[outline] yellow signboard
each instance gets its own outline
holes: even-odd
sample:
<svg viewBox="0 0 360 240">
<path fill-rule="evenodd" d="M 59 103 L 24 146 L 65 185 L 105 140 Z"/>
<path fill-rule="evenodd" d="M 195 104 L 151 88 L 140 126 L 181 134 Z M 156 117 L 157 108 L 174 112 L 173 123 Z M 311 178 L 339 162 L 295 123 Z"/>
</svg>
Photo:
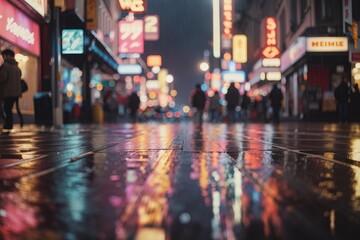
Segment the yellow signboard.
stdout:
<svg viewBox="0 0 360 240">
<path fill-rule="evenodd" d="M 150 67 L 158 66 L 161 67 L 162 63 L 162 59 L 160 55 L 149 55 L 147 58 L 147 66 Z"/>
<path fill-rule="evenodd" d="M 234 35 L 233 38 L 233 60 L 238 63 L 246 63 L 247 61 L 247 37 L 244 35 Z"/>
</svg>

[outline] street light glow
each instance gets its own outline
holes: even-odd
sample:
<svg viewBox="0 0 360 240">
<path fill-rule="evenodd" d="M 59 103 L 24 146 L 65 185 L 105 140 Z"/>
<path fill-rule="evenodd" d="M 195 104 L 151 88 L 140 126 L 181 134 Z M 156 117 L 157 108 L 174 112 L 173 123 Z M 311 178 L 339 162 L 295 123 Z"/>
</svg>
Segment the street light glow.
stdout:
<svg viewBox="0 0 360 240">
<path fill-rule="evenodd" d="M 220 14 L 220 0 L 213 0 L 213 55 L 215 58 L 219 58 L 220 56 Z"/>
<path fill-rule="evenodd" d="M 206 62 L 202 62 L 200 65 L 200 67 L 201 71 L 205 72 L 209 70 L 209 64 Z"/>
<path fill-rule="evenodd" d="M 166 81 L 167 83 L 171 83 L 175 80 L 174 79 L 173 75 L 170 74 L 166 76 Z"/>
<path fill-rule="evenodd" d="M 161 70 L 159 66 L 156 66 L 152 67 L 152 72 L 156 74 L 158 74 L 160 71 Z"/>
</svg>

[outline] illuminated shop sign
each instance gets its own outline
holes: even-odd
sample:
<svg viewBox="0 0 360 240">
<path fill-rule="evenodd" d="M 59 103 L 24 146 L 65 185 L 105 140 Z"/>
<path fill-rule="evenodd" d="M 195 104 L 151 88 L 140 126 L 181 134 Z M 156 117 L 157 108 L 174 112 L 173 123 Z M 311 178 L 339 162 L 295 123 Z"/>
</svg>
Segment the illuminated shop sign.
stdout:
<svg viewBox="0 0 360 240">
<path fill-rule="evenodd" d="M 234 35 L 233 38 L 233 60 L 238 63 L 246 63 L 247 61 L 247 37 L 244 35 Z"/>
<path fill-rule="evenodd" d="M 224 82 L 238 82 L 240 83 L 245 82 L 245 72 L 243 71 L 229 72 L 231 71 L 223 71 L 222 75 L 223 77 Z"/>
<path fill-rule="evenodd" d="M 348 38 L 346 37 L 310 37 L 306 38 L 306 50 L 309 52 L 347 52 L 348 50 Z"/>
<path fill-rule="evenodd" d="M 142 54 L 144 51 L 144 24 L 143 20 L 139 20 L 129 21 L 121 20 L 123 21 L 119 21 L 119 53 L 137 53 Z"/>
<path fill-rule="evenodd" d="M 147 80 L 146 83 L 146 88 L 149 89 L 159 89 L 160 87 L 159 81 L 157 80 Z"/>
<path fill-rule="evenodd" d="M 155 41 L 159 40 L 160 31 L 159 20 L 159 16 L 157 15 L 148 15 L 144 17 L 144 21 L 145 25 L 144 30 L 144 40 L 151 41 Z"/>
<path fill-rule="evenodd" d="M 63 29 L 62 32 L 62 54 L 82 54 L 84 51 L 84 34 L 83 30 L 79 29 Z"/>
<path fill-rule="evenodd" d="M 126 11 L 130 11 L 136 13 L 144 13 L 146 10 L 146 0 L 119 0 L 119 2 L 121 10 Z"/>
<path fill-rule="evenodd" d="M 281 58 L 281 66 L 280 68 L 282 72 L 289 68 L 289 67 L 305 55 L 306 51 L 306 38 L 304 37 L 299 37 L 294 41 L 282 55 Z"/>
<path fill-rule="evenodd" d="M 142 69 L 141 65 L 137 64 L 122 64 L 118 66 L 118 73 L 124 75 L 133 75 L 140 74 L 142 73 Z"/>
<path fill-rule="evenodd" d="M 40 54 L 40 38 L 39 25 L 34 22 L 19 10 L 5 0 L 0 0 L 0 36 L 25 50 L 34 54 L 37 56 Z"/>
<path fill-rule="evenodd" d="M 23 0 L 28 4 L 42 16 L 44 17 L 46 13 L 47 7 L 47 0 Z"/>
<path fill-rule="evenodd" d="M 273 17 L 267 17 L 265 20 L 265 46 L 262 52 L 263 57 L 266 58 L 278 58 L 280 54 L 280 52 L 277 46 L 278 26 L 276 19 Z"/>
<path fill-rule="evenodd" d="M 147 66 L 150 67 L 159 66 L 159 68 L 162 64 L 162 57 L 159 55 L 150 55 L 148 56 L 147 57 Z"/>
<path fill-rule="evenodd" d="M 233 13 L 233 4 L 232 0 L 223 0 L 223 33 L 225 38 L 230 39 L 232 36 L 232 31 Z"/>
</svg>

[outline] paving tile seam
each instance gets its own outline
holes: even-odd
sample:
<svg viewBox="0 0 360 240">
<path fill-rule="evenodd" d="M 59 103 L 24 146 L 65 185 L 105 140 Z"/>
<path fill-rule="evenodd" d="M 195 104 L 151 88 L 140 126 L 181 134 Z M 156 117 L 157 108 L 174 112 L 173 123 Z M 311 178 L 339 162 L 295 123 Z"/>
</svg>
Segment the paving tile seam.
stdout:
<svg viewBox="0 0 360 240">
<path fill-rule="evenodd" d="M 256 175 L 258 174 L 253 175 L 252 171 L 248 171 L 245 166 L 243 166 L 237 162 L 238 161 L 226 153 L 226 155 L 229 159 L 229 163 L 235 167 L 241 172 L 247 176 L 247 177 L 253 181 L 253 183 L 265 192 L 267 192 L 272 199 L 278 204 L 281 205 L 285 203 L 282 200 L 278 195 L 272 191 L 271 187 L 268 187 L 266 182 L 265 182 Z M 302 227 L 303 226 L 305 225 L 307 229 L 312 231 L 311 234 L 315 233 L 319 236 L 324 236 L 325 234 L 324 232 L 320 230 L 314 222 L 310 221 L 309 220 L 308 218 L 304 217 L 302 213 L 293 208 L 292 208 L 290 212 L 288 211 L 287 213 L 299 219 L 301 223 L 303 223 Z M 311 233 L 306 233 L 309 234 Z"/>
<path fill-rule="evenodd" d="M 285 172 L 281 170 L 276 170 L 272 172 L 282 178 L 298 191 L 303 193 L 302 195 L 303 196 L 307 196 L 304 193 L 309 193 L 310 192 L 312 196 L 316 198 L 323 203 L 333 208 L 336 206 L 335 208 L 345 214 L 348 214 L 358 218 L 358 221 L 360 221 L 359 216 L 359 212 L 354 211 L 350 208 L 347 206 L 341 205 L 336 203 L 332 197 L 328 194 L 324 194 L 324 191 L 320 188 L 315 185 L 310 185 L 312 186 L 307 188 L 307 192 L 306 191 L 299 182 L 301 181 L 293 181 L 291 177 L 287 177 L 288 174 L 285 174 Z M 261 184 L 265 185 L 267 184 L 260 179 L 256 178 L 256 173 L 257 172 L 247 170 L 245 165 L 241 165 L 239 169 L 239 171 L 245 172 L 248 177 L 251 175 L 251 179 L 261 185 Z M 226 152 L 227 155 L 233 163 L 237 163 L 236 159 L 234 159 L 227 153 Z M 277 196 L 270 190 L 265 188 L 261 188 L 265 190 L 266 190 L 272 194 L 272 197 Z M 279 199 L 275 199 L 279 201 L 281 200 Z M 255 174 L 250 173 L 254 172 Z"/>
<path fill-rule="evenodd" d="M 272 142 L 268 142 L 263 140 L 257 139 L 250 137 L 244 135 L 243 137 L 253 141 L 256 141 L 268 144 L 270 144 L 277 148 L 291 152 L 313 157 L 322 159 L 328 161 L 338 164 L 343 165 L 349 167 L 356 167 L 360 168 L 360 165 L 345 163 L 339 160 L 333 159 L 328 158 L 321 155 L 302 152 L 301 150 L 297 150 L 285 147 L 278 145 L 273 144 Z"/>
<path fill-rule="evenodd" d="M 305 188 L 304 189 L 304 184 L 303 182 L 294 180 L 292 176 L 287 173 L 283 171 L 274 171 L 274 174 L 281 178 L 285 179 L 295 190 L 302 193 L 301 195 L 302 197 L 306 197 L 310 200 L 312 199 L 310 198 L 315 198 L 325 205 L 329 207 L 329 209 L 335 209 L 341 212 L 345 215 L 351 215 L 357 219 L 358 223 L 360 223 L 360 212 L 357 212 L 353 210 L 348 206 L 340 204 L 340 202 L 336 201 L 337 200 L 332 197 L 333 194 L 324 192 L 324 190 L 313 184 L 306 184 L 310 186 Z M 306 195 L 308 194 L 312 196 L 310 196 Z"/>
<path fill-rule="evenodd" d="M 306 135 L 318 136 L 322 137 L 327 136 L 329 136 L 329 138 L 333 138 L 334 136 L 338 138 L 349 138 L 353 137 L 360 138 L 360 135 L 358 134 L 354 135 L 356 136 L 348 135 L 339 135 L 335 134 L 335 135 L 331 133 L 327 132 L 320 132 L 316 133 L 312 132 L 308 132 L 300 131 L 302 132 L 279 131 L 275 131 L 272 133 L 281 133 L 281 135 L 286 134 Z M 264 133 L 268 133 L 265 131 L 253 130 L 253 129 L 249 131 L 253 132 L 260 133 L 264 135 Z"/>
<path fill-rule="evenodd" d="M 55 162 L 55 163 L 59 162 L 63 162 L 62 164 L 51 167 L 37 172 L 28 174 L 24 176 L 16 177 L 18 178 L 10 179 L 13 181 L 24 179 L 31 179 L 39 177 L 53 172 L 60 169 L 68 166 L 72 164 L 72 163 L 87 157 L 88 156 L 92 155 L 104 149 L 115 146 L 119 143 L 112 143 L 93 149 L 92 151 L 81 154 L 81 155 L 70 157 L 69 160 L 64 162 L 63 158 Z M 9 167 L 12 167 L 23 164 L 31 161 L 28 161 L 24 162 L 19 162 L 15 163 L 11 166 Z M 34 162 L 34 159 L 30 160 Z M 8 181 L 10 181 L 9 180 L 5 180 Z"/>
</svg>

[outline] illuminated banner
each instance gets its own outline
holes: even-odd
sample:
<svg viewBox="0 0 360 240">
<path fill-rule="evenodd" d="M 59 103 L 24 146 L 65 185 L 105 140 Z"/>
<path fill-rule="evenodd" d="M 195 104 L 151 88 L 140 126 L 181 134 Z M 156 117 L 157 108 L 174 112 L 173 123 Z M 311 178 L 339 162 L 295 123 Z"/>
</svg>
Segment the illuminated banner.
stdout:
<svg viewBox="0 0 360 240">
<path fill-rule="evenodd" d="M 159 89 L 160 87 L 159 81 L 157 80 L 147 80 L 146 83 L 146 88 L 149 89 Z"/>
<path fill-rule="evenodd" d="M 141 65 L 137 64 L 120 64 L 117 69 L 119 74 L 126 75 L 135 75 L 140 74 L 142 73 L 142 69 Z"/>
<path fill-rule="evenodd" d="M 307 52 L 347 52 L 348 50 L 348 38 L 346 37 L 307 37 L 306 40 L 306 48 Z"/>
<path fill-rule="evenodd" d="M 145 26 L 144 33 L 144 39 L 148 41 L 155 41 L 159 40 L 160 31 L 159 22 L 159 16 L 157 15 L 148 15 L 144 17 Z"/>
<path fill-rule="evenodd" d="M 301 58 L 306 54 L 306 38 L 304 37 L 299 37 L 290 45 L 282 55 L 281 58 L 281 62 L 280 69 L 282 73 L 286 70 Z"/>
<path fill-rule="evenodd" d="M 137 53 L 142 54 L 144 51 L 144 22 L 143 20 L 139 20 L 129 21 L 121 20 L 123 21 L 119 21 L 119 53 L 123 54 L 124 53 Z"/>
<path fill-rule="evenodd" d="M 246 63 L 247 61 L 247 37 L 244 35 L 237 35 L 233 36 L 233 60 L 237 63 Z"/>
<path fill-rule="evenodd" d="M 277 46 L 278 29 L 278 25 L 276 19 L 273 17 L 267 17 L 265 20 L 265 46 L 262 52 L 263 57 L 266 58 L 277 58 L 280 56 L 280 52 Z"/>
<path fill-rule="evenodd" d="M 147 66 L 150 67 L 159 66 L 159 68 L 162 64 L 162 57 L 159 55 L 150 55 L 148 56 L 147 57 Z"/>
<path fill-rule="evenodd" d="M 121 10 L 126 11 L 130 11 L 136 13 L 144 13 L 146 10 L 146 0 L 119 0 L 119 2 Z"/>
<path fill-rule="evenodd" d="M 232 36 L 232 31 L 233 25 L 232 27 L 233 19 L 233 4 L 232 0 L 223 0 L 223 34 L 225 38 L 230 39 Z"/>
<path fill-rule="evenodd" d="M 5 0 L 0 0 L 0 36 L 25 50 L 30 52 L 37 56 L 41 55 L 40 54 L 40 38 L 39 25 L 34 22 L 19 10 Z"/>
<path fill-rule="evenodd" d="M 241 83 L 245 82 L 246 78 L 245 76 L 245 72 L 243 71 L 229 72 L 231 71 L 223 71 L 222 74 L 224 82 L 237 82 Z"/>
<path fill-rule="evenodd" d="M 47 11 L 47 0 L 23 0 L 28 4 L 42 16 L 44 17 Z"/>
</svg>

